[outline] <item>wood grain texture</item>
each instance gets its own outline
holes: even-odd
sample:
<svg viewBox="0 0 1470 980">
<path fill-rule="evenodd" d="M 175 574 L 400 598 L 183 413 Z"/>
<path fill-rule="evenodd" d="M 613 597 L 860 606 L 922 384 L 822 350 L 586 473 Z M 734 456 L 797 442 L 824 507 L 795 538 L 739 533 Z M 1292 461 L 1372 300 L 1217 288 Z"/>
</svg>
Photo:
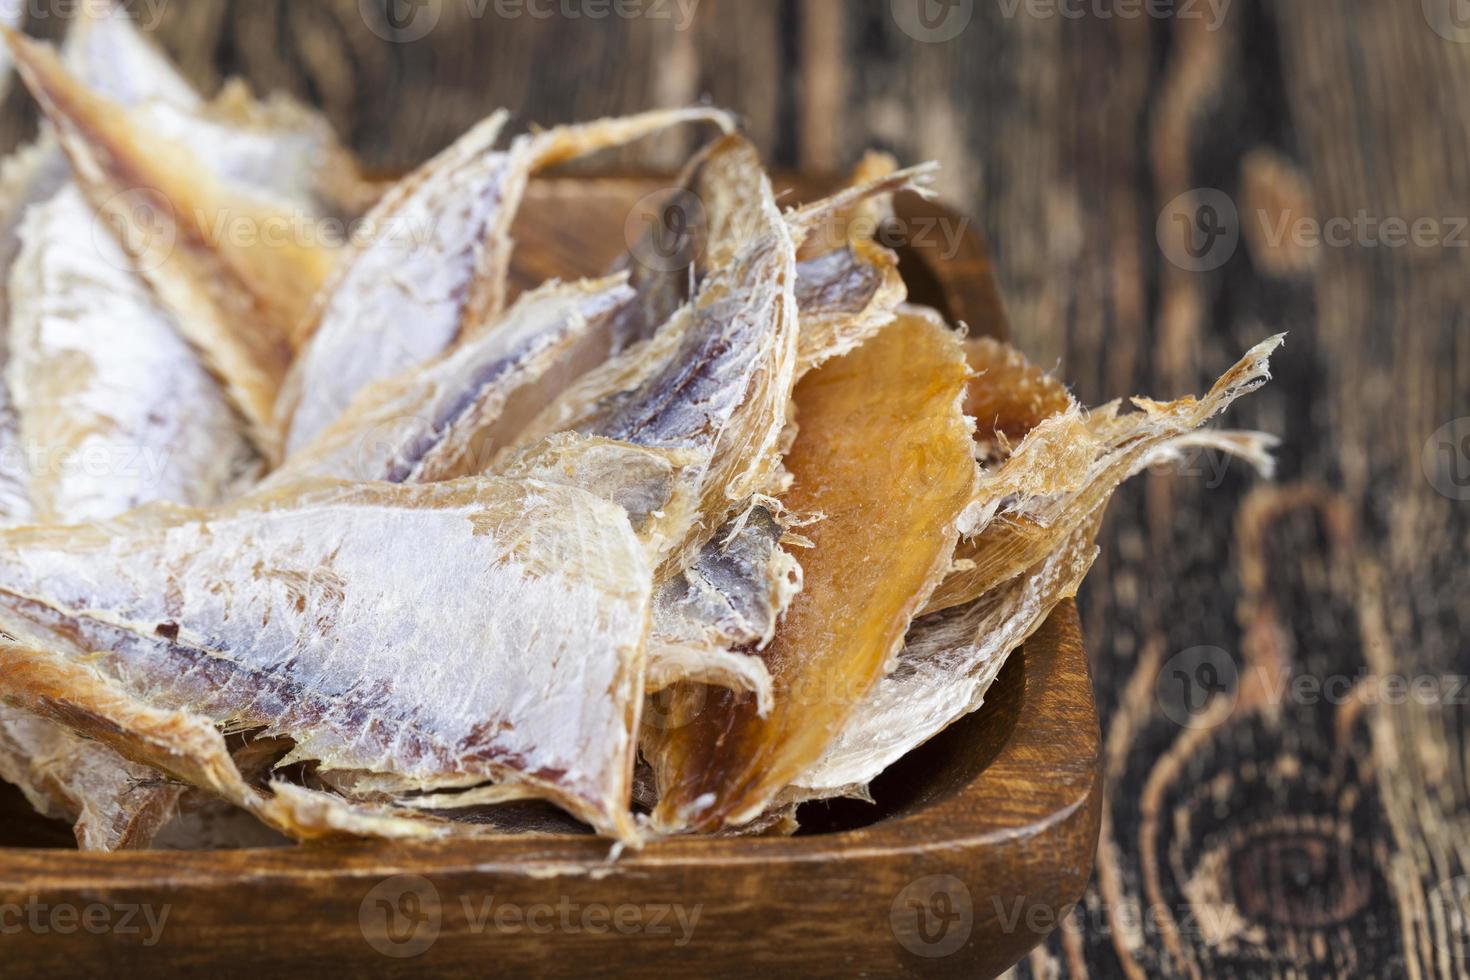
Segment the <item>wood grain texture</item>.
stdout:
<svg viewBox="0 0 1470 980">
<path fill-rule="evenodd" d="M 284 89 L 322 105 L 372 164 L 392 170 L 421 159 L 497 104 L 542 123 L 711 97 L 743 112 L 760 147 L 784 168 L 841 169 L 869 145 L 944 162 L 943 191 L 981 222 L 1020 347 L 1059 370 L 1089 404 L 1136 391 L 1163 397 L 1198 389 L 1254 340 L 1288 329 L 1274 384 L 1240 405 L 1230 421 L 1282 435 L 1279 483 L 1266 486 L 1236 466 L 1200 456 L 1185 474 L 1153 473 L 1119 495 L 1102 537 L 1103 557 L 1080 598 L 1106 737 L 1108 788 L 1102 861 L 1087 898 L 1059 933 L 1018 968 L 1023 976 L 1465 976 L 1470 969 L 1465 893 L 1470 890 L 1470 711 L 1457 681 L 1470 673 L 1470 511 L 1450 466 L 1470 467 L 1465 431 L 1440 428 L 1470 415 L 1470 257 L 1459 222 L 1470 214 L 1470 46 L 1455 29 L 1453 0 L 1252 0 L 1175 6 L 1173 17 L 1117 16 L 1123 5 L 1009 2 L 949 4 L 967 23 L 944 43 L 918 41 L 900 25 L 901 4 L 852 0 L 701 1 L 688 31 L 665 19 L 499 17 L 469 0 L 443 0 L 440 26 L 413 44 L 384 43 L 367 27 L 356 0 L 178 0 L 167 5 L 158 35 L 203 84 L 242 71 L 261 89 Z M 1179 194 L 1213 187 L 1234 207 L 1240 244 L 1207 272 L 1178 267 L 1183 226 L 1155 225 Z M 1277 235 L 1281 216 L 1353 219 L 1359 216 L 1438 222 L 1438 243 L 1385 246 L 1379 233 L 1353 232 L 1342 246 Z M 1219 648 L 1233 668 L 1215 705 L 1178 722 L 1176 672 L 1195 678 L 1203 647 Z M 631 152 L 614 165 L 671 165 L 682 147 L 673 142 Z M 1436 680 L 1440 694 L 1400 701 L 1381 692 L 1399 678 Z M 1326 688 L 1346 677 L 1349 692 L 1317 697 L 1279 685 L 1283 674 Z M 13 92 L 7 103 L 7 133 L 23 131 L 29 111 Z M 1426 445 L 1443 467 L 1431 481 L 1420 462 Z"/>
</svg>

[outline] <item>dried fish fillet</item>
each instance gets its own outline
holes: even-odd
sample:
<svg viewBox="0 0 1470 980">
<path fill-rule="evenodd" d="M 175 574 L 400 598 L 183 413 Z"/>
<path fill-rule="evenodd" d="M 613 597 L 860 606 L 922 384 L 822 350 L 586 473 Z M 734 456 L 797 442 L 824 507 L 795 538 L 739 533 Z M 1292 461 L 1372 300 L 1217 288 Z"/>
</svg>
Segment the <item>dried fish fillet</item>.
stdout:
<svg viewBox="0 0 1470 980">
<path fill-rule="evenodd" d="M 86 87 L 104 97 L 124 105 L 135 106 L 155 100 L 186 109 L 200 108 L 204 101 L 163 52 L 139 30 L 125 5 L 114 0 L 89 0 L 80 4 L 63 46 L 63 57 L 67 67 Z"/>
<path fill-rule="evenodd" d="M 216 381 L 201 367 L 171 320 L 132 271 L 131 261 L 95 218 L 78 190 L 68 187 L 49 203 L 33 208 L 22 232 L 24 247 L 12 273 L 10 296 L 10 359 L 6 374 L 25 443 L 45 450 L 32 454 L 29 491 L 37 522 L 72 523 L 114 516 L 140 505 L 161 500 L 206 507 L 221 501 L 258 462 L 240 423 Z"/>
<path fill-rule="evenodd" d="M 379 480 L 395 483 L 430 483 L 475 474 L 484 469 L 479 447 L 482 433 L 495 425 L 506 402 L 516 391 L 537 381 L 586 332 L 593 329 L 630 299 L 633 294 L 620 277 L 591 283 L 550 284 L 524 296 L 490 329 L 425 365 L 364 389 L 341 418 L 271 475 L 270 487 L 312 476 L 358 481 Z"/>
<path fill-rule="evenodd" d="M 711 231 L 712 264 L 695 300 L 681 310 L 653 339 L 591 373 L 555 403 L 520 437 L 523 446 L 549 434 L 568 431 L 650 448 L 691 452 L 695 461 L 680 474 L 681 494 L 690 506 L 663 516 L 649 528 L 660 568 L 675 570 L 686 567 L 734 504 L 768 488 L 777 479 L 796 362 L 798 326 L 794 296 L 794 245 L 753 146 L 729 136 L 705 166 L 724 175 L 717 183 L 724 195 L 753 210 L 728 233 Z"/>
<path fill-rule="evenodd" d="M 512 244 L 509 233 L 530 173 L 561 161 L 625 143 L 680 123 L 703 121 L 729 126 L 726 114 L 707 110 L 672 110 L 555 129 L 519 137 L 505 153 L 490 153 L 505 117 L 494 115 L 392 190 L 367 218 L 377 233 L 349 257 L 328 284 L 307 331 L 309 339 L 282 395 L 277 413 L 290 453 L 300 449 L 337 419 L 363 387 L 423 363 L 491 324 L 503 307 Z"/>
<path fill-rule="evenodd" d="M 20 3 L 0 4 L 0 24 L 8 29 L 15 30 L 19 29 L 25 17 L 26 9 L 25 5 Z M 13 59 L 8 50 L 0 50 L 0 97 L 8 92 L 11 80 L 11 71 L 13 67 Z"/>
<path fill-rule="evenodd" d="M 1042 625 L 1058 603 L 1074 594 L 1095 558 L 1095 533 L 1109 499 L 1122 481 L 1205 437 L 1207 444 L 1252 456 L 1264 451 L 1259 436 L 1239 433 L 1200 434 L 1193 431 L 1267 379 L 1269 354 L 1281 343 L 1278 336 L 1255 347 L 1201 399 L 1185 398 L 1167 405 L 1135 398 L 1139 413 L 1119 416 L 1116 404 L 1085 417 L 1054 383 L 1043 381 L 1019 356 L 992 341 L 968 345 L 972 366 L 990 371 L 991 392 L 978 392 L 988 375 L 977 376 L 966 404 L 991 407 L 990 437 L 998 446 L 1014 435 L 1022 439 L 1007 461 L 983 477 L 974 507 L 996 515 L 959 550 L 965 569 L 949 577 L 929 605 L 930 613 L 914 624 L 896 668 L 876 686 L 817 764 L 794 783 L 789 800 L 859 794 L 885 768 L 978 706 L 1009 654 Z M 1062 442 L 1080 453 L 1071 457 L 1057 451 Z M 1012 496 L 1015 487 L 1028 487 L 1028 492 Z"/>
<path fill-rule="evenodd" d="M 109 522 L 62 529 L 30 528 L 0 533 L 0 606 L 10 617 L 73 636 L 78 647 L 108 652 L 98 663 L 132 697 L 159 710 L 191 712 L 227 729 L 259 729 L 294 740 L 297 758 L 315 759 L 324 768 L 391 772 L 431 787 L 438 781 L 474 776 L 527 786 L 612 837 L 635 837 L 627 811 L 652 578 L 623 512 L 574 489 L 481 478 L 420 487 L 315 483 L 208 512 L 157 505 Z M 449 596 L 463 592 L 476 598 L 446 617 Z M 383 541 L 413 541 L 413 548 L 384 549 Z"/>
<path fill-rule="evenodd" d="M 976 499 L 967 510 L 958 566 L 936 592 L 925 610 L 929 613 L 964 604 L 1039 562 L 1107 502 L 1122 483 L 1183 445 L 1199 444 L 1196 430 L 1269 379 L 1269 356 L 1283 340 L 1278 335 L 1254 347 L 1200 399 L 1189 397 L 1169 403 L 1133 398 L 1139 411 L 1121 415 L 1118 401 L 1086 414 L 1075 405 L 1036 424 L 1002 464 L 984 473 Z M 1258 462 L 1267 454 L 1259 436 L 1234 434 L 1214 444 Z"/>
<path fill-rule="evenodd" d="M 650 639 L 648 691 L 653 694 L 684 680 L 755 693 L 758 714 L 767 715 L 775 700 L 774 684 L 764 662 L 753 654 L 771 643 L 779 618 L 802 588 L 802 567 L 781 545 L 787 533 L 768 508 L 756 505 L 720 529 L 689 567 L 662 584 L 655 598 L 653 627 Z"/>
<path fill-rule="evenodd" d="M 30 714 L 95 740 L 147 772 L 165 774 L 180 783 L 199 787 L 253 814 L 263 823 L 300 840 L 346 835 L 369 837 L 433 837 L 448 832 L 445 828 L 388 808 L 367 808 L 351 804 L 334 796 L 281 782 L 272 783 L 267 793 L 249 784 L 242 776 L 220 733 L 207 719 L 187 711 L 155 708 L 91 667 L 80 649 L 53 633 L 37 646 L 11 636 L 0 636 L 0 696 Z M 28 623 L 6 616 L 6 627 L 32 639 L 39 634 Z"/>
<path fill-rule="evenodd" d="M 1006 582 L 969 604 L 926 616 L 913 624 L 893 670 L 876 684 L 816 764 L 798 778 L 782 797 L 789 801 L 863 795 L 869 783 L 892 764 L 964 716 L 980 708 L 986 693 L 1010 655 L 1041 627 L 1057 604 L 1075 595 L 1098 553 L 1094 543 L 1099 514 L 1034 568 Z"/>
<path fill-rule="evenodd" d="M 761 718 L 754 698 L 690 687 L 677 693 L 663 729 L 645 732 L 644 752 L 657 773 L 661 797 L 654 824 L 664 831 L 710 831 L 756 819 L 784 787 L 813 764 L 898 652 L 910 622 L 943 574 L 958 537 L 958 520 L 976 485 L 971 426 L 960 409 L 969 373 L 958 337 L 935 320 L 908 314 L 852 353 L 833 361 L 804 380 L 795 394 L 801 430 L 785 461 L 795 480 L 783 501 L 792 511 L 824 515 L 806 531 L 813 545 L 803 556 L 805 583 L 776 632 L 774 642 L 759 654 L 774 678 L 776 699 L 769 716 Z"/>
<path fill-rule="evenodd" d="M 146 115 L 92 93 L 68 73 L 51 48 L 10 33 L 7 38 L 24 79 L 54 125 L 82 189 L 118 235 L 167 308 L 227 387 L 262 453 L 274 461 L 280 450 L 273 419 L 275 397 L 293 356 L 293 338 L 335 259 L 335 250 L 290 231 L 300 225 L 300 216 L 216 178 L 189 147 L 159 137 L 147 128 Z M 240 226 L 258 233 L 235 235 Z"/>
<path fill-rule="evenodd" d="M 293 217 L 294 224 L 279 231 L 319 237 L 323 244 L 337 245 L 338 230 L 320 218 L 351 219 L 373 204 L 379 187 L 363 176 L 355 159 L 338 141 L 326 119 L 279 94 L 266 102 L 256 101 L 243 81 L 231 80 L 213 101 L 197 107 L 160 98 L 138 105 L 139 125 L 158 139 L 189 147 L 200 165 L 224 185 Z"/>
<path fill-rule="evenodd" d="M 1043 421 L 1072 409 L 1075 403 L 1064 385 L 1056 378 L 1031 364 L 1018 350 L 998 340 L 983 337 L 966 340 L 966 356 L 975 373 L 966 400 L 966 413 L 976 419 L 980 459 L 990 465 L 1003 460 L 1021 440 Z"/>
<path fill-rule="evenodd" d="M 130 763 L 104 746 L 78 738 L 62 725 L 6 706 L 0 706 L 0 777 L 22 789 L 31 805 L 42 815 L 73 824 L 78 845 L 82 850 L 109 851 L 148 846 L 161 826 L 169 820 L 184 787 L 170 784 L 150 768 Z"/>
<path fill-rule="evenodd" d="M 895 310 L 906 298 L 906 288 L 898 272 L 898 257 L 872 239 L 882 216 L 890 212 L 892 194 L 905 190 L 922 190 L 933 174 L 932 166 L 899 171 L 889 159 L 875 156 L 859 167 L 849 190 L 790 212 L 788 219 L 798 251 L 796 294 L 801 324 L 799 376 L 831 358 L 853 349 L 893 320 Z M 651 227 L 639 244 L 615 268 L 628 272 L 639 299 L 624 309 L 612 326 L 612 351 L 621 352 L 651 338 L 702 283 L 710 266 L 718 262 L 749 203 L 730 189 L 740 185 L 728 175 L 729 147 L 715 143 L 690 164 L 666 206 L 681 218 Z M 683 230 L 676 242 L 665 241 L 670 223 Z"/>
</svg>

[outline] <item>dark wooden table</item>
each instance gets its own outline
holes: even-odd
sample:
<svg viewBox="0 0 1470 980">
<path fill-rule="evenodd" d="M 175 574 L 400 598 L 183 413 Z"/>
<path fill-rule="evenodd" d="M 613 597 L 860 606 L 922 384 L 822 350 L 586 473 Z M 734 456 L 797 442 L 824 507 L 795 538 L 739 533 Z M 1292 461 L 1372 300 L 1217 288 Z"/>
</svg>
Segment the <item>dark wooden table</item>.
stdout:
<svg viewBox="0 0 1470 980">
<path fill-rule="evenodd" d="M 524 122 L 555 122 L 708 98 L 736 109 L 776 167 L 839 171 L 871 145 L 946 165 L 940 187 L 983 226 L 1020 346 L 1064 375 L 1088 404 L 1139 391 L 1162 397 L 1198 390 L 1256 339 L 1289 330 L 1273 385 L 1237 408 L 1230 422 L 1281 434 L 1280 473 L 1272 484 L 1205 454 L 1137 480 L 1115 502 L 1103 536 L 1104 558 L 1080 597 L 1105 731 L 1108 788 L 1100 862 L 1088 898 L 1017 972 L 1037 976 L 1463 976 L 1470 972 L 1470 638 L 1470 137 L 1470 31 L 1461 0 L 762 0 L 185 0 L 131 4 L 206 88 L 232 73 L 320 104 L 372 166 L 390 172 L 415 163 L 500 104 Z M 618 161 L 618 166 L 676 167 L 688 145 L 669 137 Z M 34 122 L 23 95 L 10 94 L 3 135 L 13 144 Z"/>
</svg>

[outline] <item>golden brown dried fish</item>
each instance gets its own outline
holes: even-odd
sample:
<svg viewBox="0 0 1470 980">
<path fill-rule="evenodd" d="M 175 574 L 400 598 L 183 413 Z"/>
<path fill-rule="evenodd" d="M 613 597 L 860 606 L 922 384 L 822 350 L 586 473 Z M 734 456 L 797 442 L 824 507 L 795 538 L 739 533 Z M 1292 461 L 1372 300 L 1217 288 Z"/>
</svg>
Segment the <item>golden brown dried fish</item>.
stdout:
<svg viewBox="0 0 1470 980">
<path fill-rule="evenodd" d="M 335 260 L 335 249 L 297 233 L 301 216 L 216 177 L 190 148 L 159 137 L 148 129 L 147 115 L 90 92 L 69 73 L 50 47 L 10 33 L 6 37 L 25 81 L 48 115 L 71 161 L 78 183 L 108 221 L 179 325 L 225 383 L 262 453 L 274 460 L 279 453 L 279 439 L 273 423 L 274 399 L 292 358 L 295 332 Z"/>
<path fill-rule="evenodd" d="M 109 522 L 59 529 L 29 528 L 0 533 L 0 604 L 8 624 L 70 635 L 78 648 L 108 652 L 89 661 L 144 707 L 197 715 L 228 729 L 259 728 L 297 743 L 293 758 L 317 760 L 321 768 L 391 773 L 427 789 L 467 778 L 513 783 L 556 802 L 609 836 L 634 839 L 628 806 L 652 576 L 623 512 L 576 489 L 484 478 L 416 487 L 312 483 L 210 512 L 155 505 Z M 385 549 L 383 541 L 413 543 Z"/>
<path fill-rule="evenodd" d="M 6 706 L 0 706 L 0 778 L 20 788 L 38 813 L 73 825 L 79 849 L 109 851 L 149 846 L 158 830 L 171 818 L 184 786 L 170 783 L 152 769 L 129 762 L 99 743 L 84 741 L 61 724 Z"/>
<path fill-rule="evenodd" d="M 1197 441 L 1195 430 L 1268 379 L 1269 356 L 1282 340 L 1275 336 L 1252 349 L 1202 399 L 1186 398 L 1166 404 L 1135 398 L 1139 412 L 1119 416 L 1117 403 L 1086 416 L 1053 384 L 1041 381 L 1023 360 L 990 342 L 969 346 L 973 363 L 994 369 L 992 392 L 983 396 L 973 389 L 985 384 L 986 375 L 975 378 L 967 405 L 991 405 L 988 443 L 1003 444 L 1009 435 L 1022 438 L 1007 460 L 981 477 L 980 490 L 967 516 L 984 522 L 962 549 L 962 569 L 950 576 L 929 604 L 930 613 L 914 624 L 895 669 L 872 690 L 819 761 L 796 781 L 787 798 L 804 799 L 858 793 L 885 768 L 978 706 L 1009 654 L 1042 625 L 1057 603 L 1075 593 L 1096 555 L 1093 540 L 1107 502 L 1125 479 Z M 1263 436 L 1225 432 L 1206 439 L 1206 444 L 1254 457 L 1264 451 Z"/>
<path fill-rule="evenodd" d="M 1086 414 L 1076 406 L 1044 419 L 1031 430 L 1003 463 L 983 473 L 979 491 L 967 512 L 957 567 L 936 592 L 925 611 L 932 612 L 964 604 L 1041 561 L 1097 511 L 1126 480 L 1162 458 L 1205 439 L 1264 468 L 1268 464 L 1269 436 L 1230 434 L 1224 439 L 1195 431 L 1269 378 L 1269 356 L 1283 340 L 1278 335 L 1254 347 L 1200 399 L 1189 397 L 1165 404 L 1138 397 L 1131 401 L 1140 411 L 1122 415 L 1117 401 Z"/>
<path fill-rule="evenodd" d="M 934 319 L 907 314 L 860 348 L 808 376 L 795 393 L 802 428 L 785 461 L 795 478 L 783 501 L 792 511 L 823 515 L 806 532 L 813 546 L 802 555 L 806 581 L 777 630 L 774 642 L 759 654 L 777 683 L 773 709 L 762 719 L 755 698 L 691 687 L 677 691 L 663 726 L 646 732 L 644 751 L 656 771 L 661 797 L 654 824 L 663 831 L 711 831 L 756 819 L 783 788 L 813 764 L 900 649 L 908 625 L 944 573 L 958 537 L 958 519 L 976 486 L 971 426 L 960 408 L 969 374 L 958 337 Z"/>
<path fill-rule="evenodd" d="M 462 339 L 490 326 L 503 308 L 512 245 L 510 230 L 531 173 L 557 163 L 631 141 L 683 122 L 709 122 L 729 127 L 729 117 L 718 111 L 694 109 L 660 111 L 520 136 L 503 154 L 490 152 L 505 117 L 498 113 L 389 192 L 367 219 L 375 234 L 348 257 L 326 288 L 307 331 L 309 339 L 281 397 L 277 415 L 289 452 L 299 450 L 334 422 L 363 387 L 428 361 Z"/>
</svg>

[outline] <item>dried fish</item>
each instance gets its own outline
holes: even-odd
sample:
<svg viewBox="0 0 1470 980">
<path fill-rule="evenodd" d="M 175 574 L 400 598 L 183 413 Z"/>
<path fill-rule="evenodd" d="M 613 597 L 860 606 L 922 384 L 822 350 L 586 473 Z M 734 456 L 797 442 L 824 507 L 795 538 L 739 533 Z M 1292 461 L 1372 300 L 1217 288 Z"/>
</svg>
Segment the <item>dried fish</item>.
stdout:
<svg viewBox="0 0 1470 980">
<path fill-rule="evenodd" d="M 959 719 L 981 707 L 985 695 L 1011 654 L 1042 626 L 1057 604 L 1075 594 L 1098 553 L 1093 542 L 1100 513 L 1036 566 L 1002 584 L 971 603 L 922 617 L 912 625 L 893 670 L 877 683 L 815 765 L 794 781 L 781 797 L 789 802 L 866 794 L 867 785 L 885 769 Z"/>
<path fill-rule="evenodd" d="M 705 171 L 722 175 L 712 182 L 725 197 L 752 211 L 727 233 L 712 221 L 709 270 L 695 300 L 681 309 L 655 337 L 581 379 L 519 437 L 523 446 L 552 433 L 569 431 L 644 447 L 690 452 L 695 460 L 680 476 L 682 508 L 665 512 L 649 530 L 659 565 L 674 570 L 687 566 L 733 504 L 769 487 L 777 475 L 795 369 L 798 328 L 794 295 L 795 247 L 753 146 L 729 136 L 706 162 Z"/>
<path fill-rule="evenodd" d="M 87 88 L 112 101 L 129 106 L 137 106 L 154 100 L 189 110 L 201 108 L 204 101 L 163 52 L 139 30 L 126 6 L 116 0 L 88 0 L 80 4 L 63 46 L 63 57 L 67 67 Z"/>
<path fill-rule="evenodd" d="M 311 483 L 210 511 L 156 505 L 108 522 L 65 528 L 26 528 L 0 533 L 0 604 L 6 620 L 72 636 L 77 647 L 108 652 L 95 663 L 130 697 L 150 710 L 185 711 L 226 729 L 260 729 L 296 742 L 295 758 L 317 760 L 321 768 L 391 772 L 431 790 L 441 782 L 474 777 L 523 785 L 613 837 L 635 838 L 628 807 L 652 582 L 643 553 L 622 512 L 580 491 L 531 482 L 478 479 L 421 486 Z M 211 789 L 195 767 L 176 773 Z M 453 594 L 475 596 L 446 616 Z M 412 547 L 383 548 L 383 541 L 412 542 Z M 17 684 L 8 668 L 0 685 Z"/>
<path fill-rule="evenodd" d="M 205 507 L 223 500 L 258 461 L 218 383 L 204 369 L 133 270 L 130 261 L 75 188 L 67 188 L 49 203 L 33 208 L 21 234 L 25 244 L 13 270 L 10 294 L 10 358 L 6 375 L 26 444 L 33 447 L 28 490 L 37 522 L 70 523 L 114 516 L 145 503 L 163 500 Z"/>
<path fill-rule="evenodd" d="M 788 217 L 798 251 L 796 294 L 801 324 L 799 376 L 865 341 L 894 318 L 894 310 L 906 299 L 906 288 L 898 272 L 898 257 L 873 240 L 882 217 L 890 211 L 894 192 L 923 190 L 934 170 L 928 166 L 899 171 L 889 158 L 874 154 L 859 167 L 848 190 L 791 212 Z M 615 267 L 628 273 L 639 298 L 620 313 L 612 325 L 612 351 L 621 352 L 651 338 L 690 297 L 719 258 L 750 206 L 730 176 L 730 145 L 715 143 L 691 163 L 664 209 L 675 215 L 650 228 L 642 240 Z M 671 224 L 679 236 L 667 242 Z"/>
<path fill-rule="evenodd" d="M 495 326 L 427 364 L 366 388 L 337 422 L 291 458 L 271 477 L 271 487 L 309 476 L 402 483 L 428 483 L 476 474 L 484 469 L 481 442 L 485 431 L 494 427 L 506 402 L 515 392 L 535 382 L 586 332 L 594 329 L 633 296 L 621 277 L 592 283 L 550 284 L 523 296 Z"/>
<path fill-rule="evenodd" d="M 119 237 L 190 341 L 203 353 L 250 426 L 258 448 L 274 462 L 280 449 L 273 421 L 274 399 L 292 358 L 297 327 L 335 261 L 335 249 L 292 231 L 300 226 L 300 215 L 218 178 L 189 146 L 161 138 L 148 128 L 148 115 L 93 93 L 70 75 L 50 47 L 12 34 L 6 35 L 23 78 L 48 115 L 70 159 L 79 184 Z"/>
<path fill-rule="evenodd" d="M 25 5 L 18 3 L 0 5 L 0 26 L 13 30 L 19 29 L 24 19 L 26 11 Z M 0 97 L 6 94 L 9 89 L 13 59 L 7 50 L 0 50 Z"/>
<path fill-rule="evenodd" d="M 531 173 L 562 161 L 628 142 L 680 123 L 704 121 L 729 127 L 728 116 L 715 110 L 668 110 L 520 136 L 505 153 L 490 152 L 505 118 L 503 113 L 490 118 L 392 190 L 367 218 L 376 234 L 343 262 L 314 311 L 306 345 L 281 396 L 277 417 L 289 452 L 297 451 L 335 421 L 364 386 L 425 362 L 493 323 L 503 307 L 512 244 L 509 232 Z"/>
<path fill-rule="evenodd" d="M 1131 401 L 1140 411 L 1124 414 L 1116 401 L 1086 414 L 1074 405 L 1037 423 L 1003 463 L 985 472 L 976 499 L 967 509 L 957 567 L 931 598 L 925 612 L 934 612 L 969 602 L 1042 560 L 1108 501 L 1122 483 L 1166 455 L 1200 442 L 1196 430 L 1269 379 L 1269 356 L 1283 341 L 1278 335 L 1254 347 L 1200 399 L 1189 397 L 1165 404 L 1138 397 Z M 1232 434 L 1214 444 L 1263 465 L 1271 439 L 1261 436 Z"/>
<path fill-rule="evenodd" d="M 7 617 L 6 630 L 21 634 L 0 636 L 0 689 L 7 701 L 28 713 L 96 740 L 146 772 L 165 774 L 178 782 L 200 787 L 252 814 L 263 823 L 302 840 L 334 836 L 426 837 L 442 835 L 447 829 L 389 808 L 367 808 L 284 782 L 273 782 L 267 792 L 250 785 L 241 775 L 223 737 L 209 720 L 185 710 L 159 709 L 138 698 L 88 664 L 82 650 L 57 633 L 33 628 L 30 624 Z"/>
<path fill-rule="evenodd" d="M 1196 429 L 1268 379 L 1269 357 L 1282 340 L 1276 336 L 1252 348 L 1202 399 L 1186 398 L 1167 404 L 1134 398 L 1139 412 L 1120 416 L 1117 403 L 1085 416 L 1053 383 L 1045 382 L 1018 356 L 991 342 L 969 345 L 974 366 L 994 368 L 988 395 L 975 390 L 987 381 L 983 373 L 973 383 L 967 404 L 991 406 L 988 442 L 1003 443 L 1009 434 L 1022 439 L 1006 461 L 984 475 L 968 516 L 982 515 L 981 530 L 960 549 L 963 569 L 949 577 L 929 605 L 929 613 L 913 626 L 896 668 L 873 689 L 817 764 L 797 779 L 787 798 L 804 799 L 860 793 L 879 772 L 981 704 L 985 692 L 1011 652 L 1043 624 L 1056 604 L 1075 593 L 1095 557 L 1094 537 L 1108 500 L 1124 480 L 1197 441 Z M 1264 451 L 1263 438 L 1250 433 L 1209 434 L 1205 443 L 1253 457 Z"/>
<path fill-rule="evenodd" d="M 804 555 L 805 584 L 776 631 L 774 642 L 759 654 L 776 681 L 774 709 L 762 719 L 755 698 L 691 687 L 677 693 L 662 728 L 645 732 L 644 751 L 657 773 L 661 799 L 653 821 L 663 831 L 711 831 L 756 819 L 784 787 L 812 765 L 897 654 L 909 624 L 947 568 L 958 537 L 958 518 L 975 490 L 976 469 L 972 456 L 972 427 L 960 408 L 969 374 L 958 337 L 934 319 L 907 314 L 852 353 L 835 360 L 804 380 L 795 395 L 802 428 L 785 461 L 795 478 L 783 501 L 792 511 L 824 515 L 806 531 L 813 545 Z"/>
<path fill-rule="evenodd" d="M 79 847 L 84 850 L 109 851 L 148 846 L 161 826 L 171 818 L 184 786 L 169 783 L 150 768 L 133 764 L 101 745 L 81 739 L 61 724 L 8 707 L 0 707 L 0 777 L 20 788 L 36 811 L 46 816 L 73 824 Z"/>
</svg>

